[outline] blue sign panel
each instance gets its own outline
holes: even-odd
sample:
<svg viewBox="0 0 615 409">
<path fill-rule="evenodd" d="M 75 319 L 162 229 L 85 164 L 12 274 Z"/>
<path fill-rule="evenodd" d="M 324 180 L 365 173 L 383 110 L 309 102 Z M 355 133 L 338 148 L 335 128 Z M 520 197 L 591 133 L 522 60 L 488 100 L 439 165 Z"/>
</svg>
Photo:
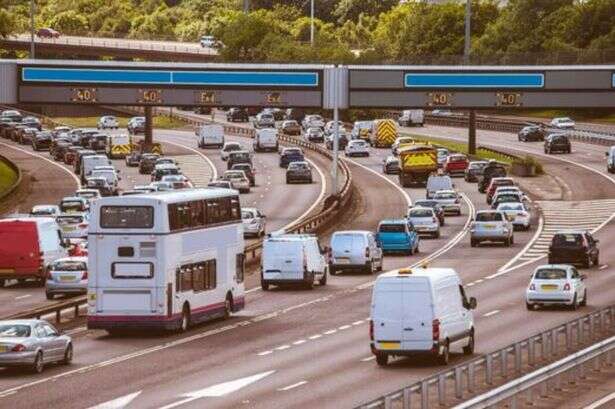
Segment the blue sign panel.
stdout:
<svg viewBox="0 0 615 409">
<path fill-rule="evenodd" d="M 319 72 L 233 71 L 185 71 L 151 70 L 96 69 L 85 68 L 81 69 L 61 68 L 23 67 L 22 72 L 22 81 L 27 82 L 95 83 L 114 84 L 180 85 L 223 86 L 268 86 L 291 87 L 317 87 L 319 83 Z"/>
<path fill-rule="evenodd" d="M 544 85 L 544 74 L 540 73 L 406 73 L 404 77 L 404 84 L 406 88 L 476 88 L 480 89 L 485 88 L 542 88 Z"/>
</svg>

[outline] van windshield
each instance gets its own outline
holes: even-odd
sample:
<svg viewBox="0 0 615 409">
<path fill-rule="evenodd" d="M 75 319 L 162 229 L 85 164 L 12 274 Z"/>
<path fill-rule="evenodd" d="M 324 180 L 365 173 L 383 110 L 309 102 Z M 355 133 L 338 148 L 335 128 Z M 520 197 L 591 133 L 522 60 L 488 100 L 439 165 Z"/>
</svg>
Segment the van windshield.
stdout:
<svg viewBox="0 0 615 409">
<path fill-rule="evenodd" d="M 405 226 L 402 224 L 383 224 L 379 226 L 379 232 L 382 233 L 404 233 L 405 231 Z"/>
</svg>

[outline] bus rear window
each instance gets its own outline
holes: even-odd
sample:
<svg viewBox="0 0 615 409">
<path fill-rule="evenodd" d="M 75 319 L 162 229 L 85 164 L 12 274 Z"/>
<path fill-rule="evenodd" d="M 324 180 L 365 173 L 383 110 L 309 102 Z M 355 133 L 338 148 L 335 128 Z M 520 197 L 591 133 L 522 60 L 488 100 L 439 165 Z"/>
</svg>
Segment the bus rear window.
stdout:
<svg viewBox="0 0 615 409">
<path fill-rule="evenodd" d="M 152 228 L 154 224 L 154 209 L 150 206 L 102 206 L 100 212 L 100 224 L 102 228 Z"/>
</svg>

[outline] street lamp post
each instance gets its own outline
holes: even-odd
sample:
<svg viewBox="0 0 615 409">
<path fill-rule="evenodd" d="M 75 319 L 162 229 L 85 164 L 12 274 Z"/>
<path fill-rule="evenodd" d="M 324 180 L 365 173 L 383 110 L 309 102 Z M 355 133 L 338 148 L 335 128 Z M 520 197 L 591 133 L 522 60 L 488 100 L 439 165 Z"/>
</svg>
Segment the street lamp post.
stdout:
<svg viewBox="0 0 615 409">
<path fill-rule="evenodd" d="M 466 0 L 465 19 L 465 31 L 464 54 L 464 64 L 469 66 L 470 62 L 471 42 L 471 0 Z M 476 154 L 476 113 L 474 109 L 469 110 L 468 123 L 468 153 L 472 155 Z"/>
<path fill-rule="evenodd" d="M 310 43 L 313 48 L 314 42 L 314 0 L 311 0 L 310 9 L 311 14 L 310 27 Z"/>
<path fill-rule="evenodd" d="M 35 50 L 34 33 L 35 29 L 34 27 L 34 23 L 35 5 L 34 0 L 30 0 L 30 32 L 31 36 L 30 43 L 30 58 L 33 59 L 35 58 Z"/>
</svg>

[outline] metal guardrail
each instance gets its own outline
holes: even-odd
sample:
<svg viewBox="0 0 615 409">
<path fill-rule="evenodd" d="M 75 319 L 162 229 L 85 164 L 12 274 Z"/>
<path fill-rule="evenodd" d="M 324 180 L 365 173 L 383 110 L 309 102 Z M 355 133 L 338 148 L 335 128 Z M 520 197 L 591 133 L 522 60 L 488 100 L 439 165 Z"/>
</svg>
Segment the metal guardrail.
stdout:
<svg viewBox="0 0 615 409">
<path fill-rule="evenodd" d="M 615 332 L 615 306 L 608 306 L 579 318 L 514 343 L 503 348 L 466 361 L 450 369 L 446 369 L 397 391 L 384 395 L 357 408 L 364 409 L 395 409 L 399 408 L 408 409 L 418 408 L 425 409 L 439 405 L 449 407 L 461 402 L 465 397 L 476 392 L 480 386 L 490 386 L 499 381 L 505 381 L 512 377 L 517 377 L 538 365 L 550 362 L 560 354 L 567 354 L 597 340 L 605 334 Z M 540 384 L 544 386 L 549 379 L 546 374 L 544 378 L 540 376 L 538 384 L 529 381 L 523 384 L 522 391 L 527 391 Z M 545 370 L 554 376 L 561 375 L 570 368 L 562 366 L 559 370 Z M 586 359 L 578 359 L 579 364 L 588 362 L 599 355 L 584 355 Z M 610 347 L 592 349 L 593 353 L 599 349 L 603 352 L 610 352 Z M 521 385 L 510 383 L 512 389 Z M 565 361 L 568 366 L 571 361 Z"/>
</svg>

